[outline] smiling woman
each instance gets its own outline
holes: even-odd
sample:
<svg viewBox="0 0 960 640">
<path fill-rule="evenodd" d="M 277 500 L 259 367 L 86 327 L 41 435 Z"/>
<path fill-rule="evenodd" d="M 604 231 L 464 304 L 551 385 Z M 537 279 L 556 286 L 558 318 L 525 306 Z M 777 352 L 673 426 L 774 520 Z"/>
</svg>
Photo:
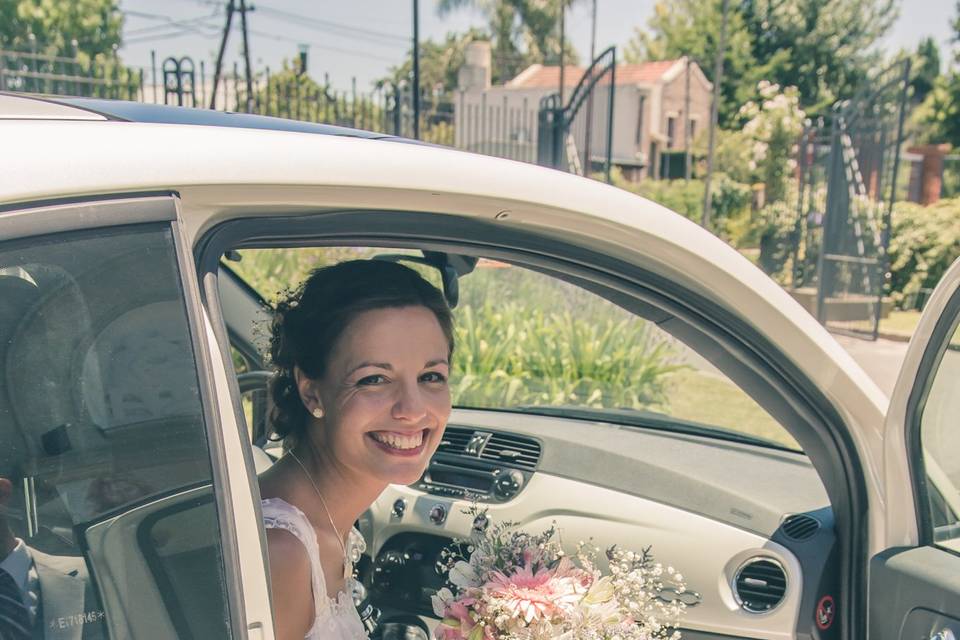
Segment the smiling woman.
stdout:
<svg viewBox="0 0 960 640">
<path fill-rule="evenodd" d="M 410 268 L 386 261 L 351 261 L 314 271 L 305 284 L 278 305 L 272 325 L 271 356 L 276 372 L 271 391 L 276 406 L 272 418 L 275 437 L 283 439 L 286 455 L 260 477 L 278 638 L 365 639 L 364 626 L 355 609 L 352 563 L 362 553 L 364 542 L 351 526 L 390 483 L 415 483 L 439 445 L 452 407 L 447 383 L 453 344 L 452 317 L 441 293 Z"/>
</svg>

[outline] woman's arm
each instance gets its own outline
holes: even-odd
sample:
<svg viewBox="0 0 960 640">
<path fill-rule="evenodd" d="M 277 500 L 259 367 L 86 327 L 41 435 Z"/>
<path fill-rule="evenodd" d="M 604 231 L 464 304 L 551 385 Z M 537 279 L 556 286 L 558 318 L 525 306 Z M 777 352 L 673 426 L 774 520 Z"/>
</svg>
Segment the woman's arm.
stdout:
<svg viewBox="0 0 960 640">
<path fill-rule="evenodd" d="M 310 561 L 305 548 L 293 533 L 285 530 L 270 528 L 266 530 L 271 581 L 274 625 L 277 640 L 302 640 L 310 629 L 315 617 Z"/>
</svg>

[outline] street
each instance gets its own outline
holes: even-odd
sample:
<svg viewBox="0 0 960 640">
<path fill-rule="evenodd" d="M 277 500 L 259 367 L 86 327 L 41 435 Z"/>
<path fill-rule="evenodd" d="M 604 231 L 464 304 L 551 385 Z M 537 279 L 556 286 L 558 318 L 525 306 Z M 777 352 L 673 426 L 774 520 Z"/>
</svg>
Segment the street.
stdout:
<svg viewBox="0 0 960 640">
<path fill-rule="evenodd" d="M 901 365 L 909 343 L 880 339 L 872 341 L 835 334 L 836 339 L 854 358 L 888 396 L 892 393 Z"/>
</svg>

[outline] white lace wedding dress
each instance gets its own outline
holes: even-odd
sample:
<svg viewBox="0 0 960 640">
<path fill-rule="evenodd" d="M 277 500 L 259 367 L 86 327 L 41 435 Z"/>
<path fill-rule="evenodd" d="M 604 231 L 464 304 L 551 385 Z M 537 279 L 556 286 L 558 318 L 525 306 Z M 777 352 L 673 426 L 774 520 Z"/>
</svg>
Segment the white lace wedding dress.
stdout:
<svg viewBox="0 0 960 640">
<path fill-rule="evenodd" d="M 322 568 L 320 562 L 316 533 L 302 511 L 278 497 L 262 500 L 263 521 L 266 528 L 284 529 L 294 534 L 306 548 L 311 565 L 315 618 L 313 625 L 306 635 L 304 640 L 368 640 L 367 634 L 353 601 L 353 566 L 365 549 L 365 544 L 360 532 L 353 527 L 348 536 L 347 552 L 348 558 L 344 558 L 344 571 L 345 589 L 334 598 L 328 597 Z"/>
</svg>

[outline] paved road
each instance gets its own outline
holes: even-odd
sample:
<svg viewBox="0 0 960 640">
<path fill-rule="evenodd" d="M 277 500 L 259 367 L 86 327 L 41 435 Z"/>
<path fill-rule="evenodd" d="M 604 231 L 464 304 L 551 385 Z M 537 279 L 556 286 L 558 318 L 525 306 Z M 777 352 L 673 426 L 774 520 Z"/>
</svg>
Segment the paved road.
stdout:
<svg viewBox="0 0 960 640">
<path fill-rule="evenodd" d="M 841 335 L 834 335 L 837 340 L 865 370 L 888 396 L 892 393 L 907 347 L 907 343 L 887 340 L 870 341 Z"/>
</svg>

